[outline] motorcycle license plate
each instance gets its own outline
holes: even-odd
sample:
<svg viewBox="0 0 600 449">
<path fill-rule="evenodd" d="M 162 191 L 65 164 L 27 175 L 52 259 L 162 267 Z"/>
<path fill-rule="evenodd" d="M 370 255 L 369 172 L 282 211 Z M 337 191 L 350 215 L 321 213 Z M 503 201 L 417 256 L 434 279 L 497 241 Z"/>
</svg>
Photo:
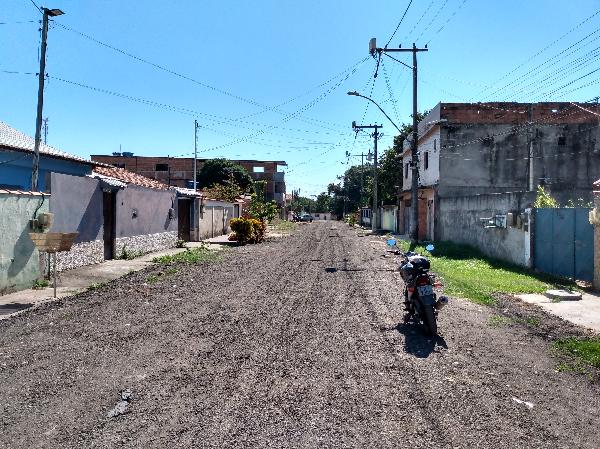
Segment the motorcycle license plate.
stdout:
<svg viewBox="0 0 600 449">
<path fill-rule="evenodd" d="M 429 295 L 433 295 L 433 287 L 430 285 L 425 285 L 423 286 L 418 286 L 417 289 L 418 292 L 421 297 Z"/>
</svg>

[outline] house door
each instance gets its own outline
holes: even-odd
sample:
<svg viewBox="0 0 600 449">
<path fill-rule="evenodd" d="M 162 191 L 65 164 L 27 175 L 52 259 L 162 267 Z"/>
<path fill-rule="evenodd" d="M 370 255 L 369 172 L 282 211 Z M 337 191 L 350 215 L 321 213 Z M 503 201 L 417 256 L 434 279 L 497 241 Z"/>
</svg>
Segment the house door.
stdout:
<svg viewBox="0 0 600 449">
<path fill-rule="evenodd" d="M 116 200 L 115 193 L 111 192 L 103 192 L 103 222 L 104 258 L 106 260 L 110 260 L 114 259 L 115 243 L 116 211 Z"/>
<path fill-rule="evenodd" d="M 186 242 L 190 241 L 190 214 L 191 202 L 189 199 L 179 198 L 178 201 L 178 238 Z"/>
</svg>

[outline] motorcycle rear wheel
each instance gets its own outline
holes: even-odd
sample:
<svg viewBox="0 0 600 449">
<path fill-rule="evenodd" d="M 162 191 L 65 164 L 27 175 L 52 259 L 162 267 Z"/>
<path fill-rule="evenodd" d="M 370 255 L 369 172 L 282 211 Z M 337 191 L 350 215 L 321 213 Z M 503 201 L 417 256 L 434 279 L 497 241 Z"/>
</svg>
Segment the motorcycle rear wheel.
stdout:
<svg viewBox="0 0 600 449">
<path fill-rule="evenodd" d="M 422 315 L 423 322 L 428 332 L 432 336 L 437 336 L 437 324 L 436 319 L 435 310 L 433 306 L 425 306 L 421 309 L 423 309 L 423 317 Z"/>
</svg>

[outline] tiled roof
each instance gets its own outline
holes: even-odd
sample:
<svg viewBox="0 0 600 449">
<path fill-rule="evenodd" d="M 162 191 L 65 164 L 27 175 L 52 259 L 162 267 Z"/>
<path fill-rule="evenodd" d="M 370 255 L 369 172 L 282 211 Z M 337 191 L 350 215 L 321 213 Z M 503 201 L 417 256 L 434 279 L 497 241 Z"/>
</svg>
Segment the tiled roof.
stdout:
<svg viewBox="0 0 600 449">
<path fill-rule="evenodd" d="M 35 140 L 31 137 L 0 121 L 0 148 L 3 147 L 19 151 L 33 152 L 34 148 Z M 92 164 L 92 161 L 71 154 L 42 143 L 40 145 L 40 154 L 83 163 Z"/>
<path fill-rule="evenodd" d="M 128 184 L 132 184 L 150 188 L 161 189 L 169 189 L 169 186 L 157 180 L 146 177 L 129 171 L 122 168 L 112 167 L 103 164 L 101 165 L 96 165 L 94 169 L 94 173 L 124 182 Z"/>
</svg>

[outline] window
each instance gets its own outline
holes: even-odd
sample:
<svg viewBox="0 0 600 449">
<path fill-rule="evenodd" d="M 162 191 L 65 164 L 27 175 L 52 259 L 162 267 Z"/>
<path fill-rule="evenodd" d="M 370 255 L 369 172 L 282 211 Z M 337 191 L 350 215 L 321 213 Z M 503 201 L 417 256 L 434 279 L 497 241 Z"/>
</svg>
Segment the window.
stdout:
<svg viewBox="0 0 600 449">
<path fill-rule="evenodd" d="M 265 170 L 264 167 L 254 166 L 253 168 L 253 172 L 256 173 L 264 173 Z"/>
<path fill-rule="evenodd" d="M 408 178 L 409 170 L 409 163 L 406 163 L 405 166 L 405 178 Z"/>
<path fill-rule="evenodd" d="M 168 164 L 156 164 L 155 167 L 155 171 L 168 171 L 169 169 L 169 168 Z"/>
<path fill-rule="evenodd" d="M 112 165 L 115 167 L 118 168 L 124 168 L 126 167 L 125 163 L 116 163 Z"/>
<path fill-rule="evenodd" d="M 566 144 L 566 140 L 565 136 L 559 136 L 558 139 L 558 145 L 563 146 Z"/>
<path fill-rule="evenodd" d="M 429 152 L 426 151 L 424 154 L 424 170 L 427 170 L 429 165 Z"/>
</svg>

